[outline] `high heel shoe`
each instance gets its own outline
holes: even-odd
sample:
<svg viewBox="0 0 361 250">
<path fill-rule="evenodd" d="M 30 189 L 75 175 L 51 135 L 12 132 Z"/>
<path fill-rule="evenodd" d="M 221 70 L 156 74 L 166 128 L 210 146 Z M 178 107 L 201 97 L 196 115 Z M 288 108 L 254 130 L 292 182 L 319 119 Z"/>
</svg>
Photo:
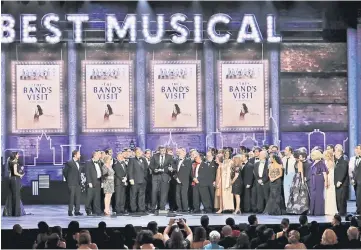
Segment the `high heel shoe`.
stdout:
<svg viewBox="0 0 361 250">
<path fill-rule="evenodd" d="M 106 216 L 109 216 L 110 214 L 110 212 L 104 212 L 105 217 Z"/>
<path fill-rule="evenodd" d="M 222 210 L 220 210 L 216 212 L 216 214 L 220 214 L 224 211 Z"/>
</svg>

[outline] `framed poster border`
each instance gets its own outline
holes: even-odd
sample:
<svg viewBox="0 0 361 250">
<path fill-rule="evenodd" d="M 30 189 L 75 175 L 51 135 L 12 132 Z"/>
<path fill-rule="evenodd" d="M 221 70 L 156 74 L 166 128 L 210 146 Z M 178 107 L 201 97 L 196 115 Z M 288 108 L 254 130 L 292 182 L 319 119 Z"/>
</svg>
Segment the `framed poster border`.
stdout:
<svg viewBox="0 0 361 250">
<path fill-rule="evenodd" d="M 203 111 L 202 106 L 203 102 L 202 95 L 202 90 L 201 67 L 201 60 L 179 60 L 175 61 L 157 60 L 151 60 L 151 81 L 150 85 L 151 91 L 151 121 L 150 132 L 202 132 L 203 128 L 202 123 Z M 173 64 L 177 65 L 186 64 L 196 64 L 197 74 L 196 84 L 197 84 L 196 88 L 197 94 L 196 92 L 197 100 L 197 127 L 176 127 L 172 128 L 164 127 L 155 127 L 155 104 L 154 81 L 154 66 L 157 65 L 162 65 L 162 64 L 166 65 Z"/>
<path fill-rule="evenodd" d="M 251 132 L 269 130 L 269 77 L 268 60 L 252 60 L 228 61 L 218 60 L 218 81 L 219 85 L 218 98 L 219 105 L 218 110 L 218 115 L 217 119 L 218 129 L 221 132 Z M 223 114 L 223 99 L 222 93 L 223 95 L 222 80 L 222 64 L 263 64 L 264 78 L 264 105 L 265 113 L 264 117 L 265 121 L 265 126 L 243 127 L 236 127 L 222 126 Z"/>
<path fill-rule="evenodd" d="M 51 133 L 65 133 L 64 127 L 64 123 L 63 90 L 63 65 L 64 63 L 61 59 L 56 61 L 12 61 L 11 69 L 12 73 L 11 79 L 12 89 L 11 87 L 12 97 L 11 101 L 12 105 L 12 133 L 17 134 L 28 134 Z M 17 126 L 17 81 L 16 83 L 17 75 L 17 65 L 59 65 L 59 80 L 60 110 L 60 129 L 18 129 Z"/>
<path fill-rule="evenodd" d="M 134 106 L 133 99 L 133 87 L 134 89 L 133 82 L 133 60 L 111 60 L 107 61 L 97 60 L 81 60 L 82 74 L 82 130 L 83 133 L 110 133 L 114 132 L 121 133 L 130 133 L 134 132 L 134 125 L 133 104 Z M 86 122 L 87 120 L 86 111 L 86 68 L 87 65 L 129 65 L 129 103 L 130 101 L 129 110 L 129 128 L 111 128 L 105 129 L 99 128 L 91 129 L 87 128 Z"/>
</svg>

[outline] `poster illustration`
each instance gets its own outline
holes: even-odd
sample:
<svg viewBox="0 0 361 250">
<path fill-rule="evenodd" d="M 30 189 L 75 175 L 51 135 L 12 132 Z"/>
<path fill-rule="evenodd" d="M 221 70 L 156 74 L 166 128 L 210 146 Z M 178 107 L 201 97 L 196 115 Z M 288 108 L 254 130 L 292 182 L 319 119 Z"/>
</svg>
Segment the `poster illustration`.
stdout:
<svg viewBox="0 0 361 250">
<path fill-rule="evenodd" d="M 12 133 L 37 133 L 41 132 L 50 133 L 60 133 L 64 132 L 63 119 L 63 69 L 63 61 L 12 61 Z"/>
<path fill-rule="evenodd" d="M 218 118 L 219 128 L 220 131 L 249 131 L 264 130 L 269 128 L 269 118 L 268 73 L 268 65 L 266 61 L 218 61 L 219 70 L 218 68 L 219 90 L 218 98 L 219 100 L 219 114 Z"/>
<path fill-rule="evenodd" d="M 202 131 L 202 101 L 201 88 L 200 61 L 152 61 L 151 64 L 151 121 L 152 123 L 150 127 L 151 132 L 165 132 L 176 131 L 180 132 L 193 131 Z"/>
<path fill-rule="evenodd" d="M 83 124 L 82 128 L 83 132 L 133 132 L 133 89 L 132 66 L 132 61 L 82 61 L 82 68 L 83 120 Z"/>
</svg>

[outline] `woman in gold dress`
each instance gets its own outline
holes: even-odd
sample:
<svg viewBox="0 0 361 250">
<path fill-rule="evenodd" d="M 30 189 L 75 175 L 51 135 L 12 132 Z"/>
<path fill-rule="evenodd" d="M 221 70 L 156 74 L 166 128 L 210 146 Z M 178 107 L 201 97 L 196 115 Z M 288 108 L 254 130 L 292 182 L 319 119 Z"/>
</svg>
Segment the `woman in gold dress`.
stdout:
<svg viewBox="0 0 361 250">
<path fill-rule="evenodd" d="M 217 213 L 221 213 L 224 211 L 234 211 L 234 206 L 232 190 L 231 179 L 231 170 L 233 162 L 230 158 L 231 156 L 231 152 L 227 150 L 224 153 L 224 161 L 222 155 L 217 155 L 216 161 L 219 165 L 217 170 L 216 185 L 216 189 L 215 208 L 219 208 Z"/>
</svg>

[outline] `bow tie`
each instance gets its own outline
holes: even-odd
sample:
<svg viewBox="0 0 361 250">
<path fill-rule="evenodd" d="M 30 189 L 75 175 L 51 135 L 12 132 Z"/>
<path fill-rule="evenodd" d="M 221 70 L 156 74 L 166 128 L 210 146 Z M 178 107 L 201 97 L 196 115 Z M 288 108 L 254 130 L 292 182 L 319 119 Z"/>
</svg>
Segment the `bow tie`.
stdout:
<svg viewBox="0 0 361 250">
<path fill-rule="evenodd" d="M 356 160 L 361 159 L 361 156 L 357 156 L 356 159 L 358 159 Z"/>
<path fill-rule="evenodd" d="M 255 160 L 259 160 L 260 159 L 256 157 Z"/>
</svg>

